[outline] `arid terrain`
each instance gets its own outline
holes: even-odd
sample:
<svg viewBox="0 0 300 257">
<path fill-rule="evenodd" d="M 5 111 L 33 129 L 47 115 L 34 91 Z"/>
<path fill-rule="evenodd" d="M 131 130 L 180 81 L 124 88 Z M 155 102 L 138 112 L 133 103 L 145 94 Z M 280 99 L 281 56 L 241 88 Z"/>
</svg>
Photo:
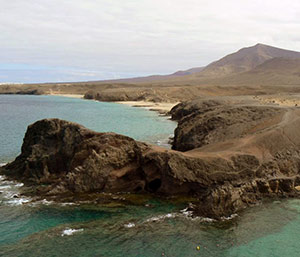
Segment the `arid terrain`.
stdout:
<svg viewBox="0 0 300 257">
<path fill-rule="evenodd" d="M 254 95 L 300 93 L 300 52 L 285 50 L 261 44 L 255 46 L 244 48 L 204 67 L 198 68 L 194 68 L 184 71 L 179 71 L 170 75 L 160 76 L 153 76 L 129 79 L 125 79 L 104 81 L 96 81 L 72 83 L 55 83 L 16 85 L 0 85 L 0 93 L 11 94 L 76 94 L 83 95 L 87 98 L 95 99 L 103 101 L 142 101 L 165 102 L 177 102 L 185 100 L 192 100 L 199 97 L 227 95 Z"/>
<path fill-rule="evenodd" d="M 32 85 L 1 85 L 1 93 L 22 94 L 72 94 L 83 95 L 87 99 L 93 99 L 102 101 L 127 102 L 132 105 L 144 106 L 165 111 L 171 109 L 169 113 L 178 123 L 172 142 L 173 151 L 135 141 L 128 137 L 111 133 L 96 133 L 76 124 L 56 119 L 39 121 L 29 127 L 25 136 L 21 155 L 13 162 L 0 169 L 1 173 L 35 187 L 39 195 L 53 198 L 68 195 L 126 192 L 135 193 L 148 193 L 167 196 L 182 195 L 196 198 L 193 210 L 199 215 L 217 218 L 230 215 L 258 202 L 265 197 L 292 197 L 299 196 L 300 182 L 300 132 L 300 53 L 259 44 L 252 47 L 242 49 L 203 68 L 198 68 L 177 72 L 171 75 L 113 81 Z"/>
</svg>

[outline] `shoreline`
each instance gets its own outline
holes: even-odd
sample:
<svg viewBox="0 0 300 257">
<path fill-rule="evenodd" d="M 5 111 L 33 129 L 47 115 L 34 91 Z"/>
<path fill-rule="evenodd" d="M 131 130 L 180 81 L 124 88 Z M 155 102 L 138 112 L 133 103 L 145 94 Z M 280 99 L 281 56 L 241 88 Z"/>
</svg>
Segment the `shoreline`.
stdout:
<svg viewBox="0 0 300 257">
<path fill-rule="evenodd" d="M 133 107 L 141 107 L 146 109 L 150 111 L 155 111 L 162 115 L 165 115 L 170 112 L 171 109 L 175 106 L 181 102 L 172 103 L 164 102 L 156 102 L 138 101 L 115 101 L 114 103 L 122 104 L 127 105 Z"/>
<path fill-rule="evenodd" d="M 166 102 L 158 102 L 138 101 L 113 101 L 112 103 L 122 104 L 127 105 L 133 107 L 141 107 L 151 111 L 155 111 L 163 115 L 167 114 L 173 107 L 180 103 L 181 102 L 172 102 L 174 103 Z M 80 99 L 84 99 L 84 95 L 82 94 L 67 94 L 54 93 L 44 94 L 46 95 L 55 96 L 59 96 L 73 98 Z"/>
<path fill-rule="evenodd" d="M 112 103 L 126 105 L 132 107 L 136 107 L 143 108 L 149 111 L 153 111 L 157 113 L 158 116 L 161 116 L 170 117 L 169 113 L 173 107 L 180 103 L 180 102 L 173 103 L 165 102 L 158 102 L 136 101 L 111 101 L 113 102 L 100 101 L 93 99 L 84 99 L 84 95 L 76 94 L 66 94 L 54 93 L 53 92 L 44 95 L 54 96 L 58 96 L 71 98 L 86 100 L 90 100 L 107 103 Z M 173 145 L 169 142 L 170 138 L 174 136 L 174 130 L 171 136 L 170 134 L 167 138 L 162 139 L 161 143 L 156 142 L 152 142 L 150 143 L 167 149 L 171 149 Z"/>
<path fill-rule="evenodd" d="M 50 94 L 46 94 L 44 95 L 55 96 L 59 96 L 73 98 L 80 99 L 84 99 L 84 95 L 82 94 L 66 94 L 52 93 L 48 93 Z"/>
<path fill-rule="evenodd" d="M 141 107 L 148 111 L 152 111 L 156 112 L 158 116 L 170 117 L 169 113 L 171 109 L 175 106 L 180 102 L 173 103 L 167 102 L 158 102 L 136 101 L 109 101 L 111 102 L 105 101 L 101 101 L 93 99 L 85 99 L 83 94 L 66 94 L 53 92 L 49 92 L 41 95 L 48 96 L 56 96 L 72 98 L 76 99 L 89 100 L 106 103 L 112 103 L 126 105 L 132 107 Z M 162 144 L 155 142 L 147 142 L 149 143 L 160 146 L 164 148 L 171 149 L 172 145 L 173 144 L 169 143 L 170 137 L 174 137 L 174 130 L 167 138 L 163 138 L 162 141 L 160 140 Z"/>
</svg>

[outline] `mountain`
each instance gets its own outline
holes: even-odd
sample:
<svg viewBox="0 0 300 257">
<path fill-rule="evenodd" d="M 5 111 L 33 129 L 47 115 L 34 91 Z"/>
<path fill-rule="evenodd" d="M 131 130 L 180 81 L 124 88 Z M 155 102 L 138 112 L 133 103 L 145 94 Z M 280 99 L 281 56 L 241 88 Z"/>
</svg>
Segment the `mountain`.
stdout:
<svg viewBox="0 0 300 257">
<path fill-rule="evenodd" d="M 205 67 L 195 67 L 197 68 L 193 68 L 186 70 L 181 70 L 176 72 L 170 75 L 173 76 L 183 76 L 192 74 L 201 72 Z"/>
<path fill-rule="evenodd" d="M 227 78 L 229 76 L 233 76 L 236 74 L 241 74 L 252 70 L 270 60 L 278 58 L 284 58 L 285 62 L 277 60 L 272 62 L 268 64 L 268 69 L 277 68 L 277 71 L 280 67 L 278 65 L 292 65 L 292 66 L 297 65 L 296 63 L 291 61 L 290 64 L 288 60 L 295 59 L 300 59 L 300 52 L 292 51 L 274 47 L 263 44 L 256 44 L 254 46 L 243 48 L 234 53 L 228 55 L 204 67 L 199 67 L 188 69 L 189 70 L 178 71 L 168 75 L 156 75 L 152 76 L 117 80 L 109 82 L 136 83 L 140 83 L 179 84 L 183 84 L 187 83 L 194 84 L 212 84 L 209 82 L 216 82 L 217 78 L 226 77 L 227 82 L 231 81 L 244 82 L 240 79 L 232 78 Z M 258 70 L 252 72 L 243 77 L 256 76 L 257 74 Z M 281 66 L 280 72 L 288 72 L 288 70 Z M 277 67 L 274 63 L 277 62 Z M 273 67 L 269 66 L 272 63 Z M 267 68 L 263 66 L 262 69 Z"/>
<path fill-rule="evenodd" d="M 210 84 L 210 81 L 214 81 L 219 78 L 250 71 L 267 61 L 276 58 L 295 59 L 300 58 L 300 52 L 292 51 L 278 48 L 262 44 L 256 44 L 254 46 L 243 48 L 234 53 L 228 55 L 204 67 L 197 67 L 185 70 L 177 71 L 171 74 L 163 75 L 156 75 L 124 79 L 97 81 L 91 81 L 94 83 L 115 83 L 138 84 L 144 84 L 146 83 L 163 85 L 168 84 Z"/>
<path fill-rule="evenodd" d="M 197 67 L 186 70 L 180 70 L 175 72 L 171 74 L 163 75 L 152 75 L 143 77 L 139 77 L 123 79 L 112 80 L 102 81 L 105 82 L 109 82 L 128 83 L 144 83 L 151 82 L 162 81 L 166 80 L 175 79 L 179 78 L 183 76 L 190 75 L 201 72 L 205 67 Z"/>
<path fill-rule="evenodd" d="M 103 101 L 133 101 L 137 100 L 156 101 L 181 101 L 185 99 L 192 99 L 206 95 L 230 95 L 259 93 L 300 92 L 300 52 L 286 50 L 262 44 L 258 44 L 251 47 L 243 48 L 236 52 L 228 55 L 215 62 L 212 63 L 203 68 L 199 67 L 176 72 L 168 75 L 156 75 L 144 77 L 114 80 L 81 82 L 73 83 L 50 83 L 31 85 L 0 85 L 0 93 L 18 93 L 22 94 L 27 93 L 43 93 L 87 94 L 87 97 L 96 98 Z"/>
<path fill-rule="evenodd" d="M 274 58 L 269 60 L 268 60 L 249 71 L 241 73 L 223 77 L 219 79 L 213 79 L 211 82 L 215 84 L 224 85 L 255 85 L 261 85 L 259 86 L 268 85 L 283 85 L 300 85 L 300 58 L 296 59 L 280 58 Z"/>
<path fill-rule="evenodd" d="M 292 51 L 278 48 L 262 44 L 258 44 L 251 47 L 243 48 L 236 52 L 228 55 L 215 62 L 212 63 L 207 66 L 200 72 L 195 75 L 199 76 L 222 76 L 230 74 L 239 73 L 249 71 L 265 62 L 274 58 L 300 58 L 300 52 Z"/>
<path fill-rule="evenodd" d="M 272 59 L 267 61 L 248 72 L 248 74 L 250 74 L 254 75 L 268 72 L 271 73 L 282 74 L 286 74 L 300 76 L 300 58 L 296 59 L 278 58 L 274 58 Z"/>
</svg>

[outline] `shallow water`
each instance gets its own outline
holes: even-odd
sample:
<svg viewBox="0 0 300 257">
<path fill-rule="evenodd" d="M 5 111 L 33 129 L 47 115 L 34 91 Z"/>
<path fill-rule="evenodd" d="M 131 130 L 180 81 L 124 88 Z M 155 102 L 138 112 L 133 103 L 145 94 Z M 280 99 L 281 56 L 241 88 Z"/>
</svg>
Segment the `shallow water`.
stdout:
<svg viewBox="0 0 300 257">
<path fill-rule="evenodd" d="M 0 153 L 0 162 L 6 162 L 13 159 L 19 153 L 24 135 L 28 125 L 38 120 L 46 118 L 59 118 L 79 123 L 90 129 L 100 132 L 115 132 L 129 136 L 135 139 L 166 146 L 169 138 L 173 133 L 176 126 L 175 122 L 171 121 L 166 117 L 159 117 L 157 113 L 146 110 L 142 108 L 136 108 L 120 104 L 102 102 L 56 96 L 37 96 L 15 95 L 0 95 L 0 140 L 1 144 Z"/>
<path fill-rule="evenodd" d="M 31 203 L 31 199 L 19 195 L 21 184 L 9 181 L 0 176 L 0 256 L 10 257 L 21 256 L 27 257 L 36 256 L 141 256 L 145 257 L 160 256 L 260 257 L 274 257 L 278 256 L 300 257 L 300 246 L 298 242 L 300 235 L 300 200 L 293 199 L 277 201 L 271 200 L 252 208 L 246 210 L 233 219 L 222 222 L 213 222 L 209 219 L 192 217 L 190 213 L 185 211 L 186 203 L 153 199 L 145 199 L 134 204 L 125 206 L 119 205 L 112 207 L 101 205 L 82 205 L 56 204 L 45 201 Z M 81 123 L 92 129 L 100 131 L 112 131 L 129 135 L 137 139 L 146 139 L 152 142 L 166 138 L 171 134 L 175 124 L 165 118 L 158 117 L 155 113 L 136 108 L 121 105 L 58 97 L 38 96 L 0 96 L 0 138 L 1 142 L 0 155 L 0 163 L 10 160 L 18 154 L 24 133 L 28 124 L 42 118 L 51 117 L 58 117 Z M 195 249 L 199 246 L 200 250 Z"/>
<path fill-rule="evenodd" d="M 168 202 L 150 200 L 147 204 L 151 207 L 135 205 L 113 208 L 107 208 L 99 206 L 69 206 L 65 207 L 56 205 L 21 205 L 12 207 L 1 205 L 0 215 L 1 225 L 0 256 L 128 256 L 163 256 L 193 256 L 239 257 L 268 256 L 299 256 L 300 247 L 298 241 L 300 234 L 299 200 L 272 201 L 248 210 L 235 219 L 221 223 L 207 222 L 199 218 L 192 218 L 182 212 L 182 205 Z M 200 245 L 200 250 L 195 249 Z"/>
</svg>

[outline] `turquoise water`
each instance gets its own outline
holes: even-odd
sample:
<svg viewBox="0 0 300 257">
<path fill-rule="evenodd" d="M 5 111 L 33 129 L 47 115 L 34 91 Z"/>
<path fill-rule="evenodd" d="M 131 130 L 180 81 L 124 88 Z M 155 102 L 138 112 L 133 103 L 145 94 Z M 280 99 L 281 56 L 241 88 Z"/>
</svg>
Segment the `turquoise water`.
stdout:
<svg viewBox="0 0 300 257">
<path fill-rule="evenodd" d="M 0 256 L 11 257 L 20 256 L 24 257 L 39 256 L 43 257 L 64 256 L 137 256 L 142 257 L 165 256 L 244 257 L 275 257 L 279 256 L 300 257 L 300 251 L 299 239 L 300 235 L 300 200 L 295 199 L 278 201 L 270 200 L 252 208 L 246 210 L 234 219 L 217 223 L 206 219 L 192 217 L 190 213 L 185 211 L 186 204 L 172 201 L 152 199 L 139 196 L 144 201 L 138 200 L 136 204 L 108 206 L 102 205 L 84 205 L 56 204 L 45 201 L 32 203 L 29 198 L 13 197 L 19 193 L 21 185 L 10 181 L 6 181 L 4 177 L 0 177 Z M 36 96 L 0 96 L 0 133 L 1 144 L 0 155 L 2 161 L 10 160 L 18 153 L 22 138 L 28 124 L 45 117 L 57 117 L 72 120 L 83 124 L 87 127 L 100 131 L 113 131 L 129 135 L 137 139 L 145 139 L 152 142 L 162 141 L 170 135 L 174 127 L 173 123 L 164 118 L 159 117 L 154 113 L 137 108 L 133 108 L 121 105 L 103 103 L 58 97 Z M 195 249 L 200 245 L 200 250 Z"/>
<path fill-rule="evenodd" d="M 1 205 L 1 229 L 0 256 L 107 256 L 143 256 L 147 257 L 158 256 L 169 256 L 242 257 L 271 257 L 282 256 L 299 257 L 300 248 L 298 239 L 300 235 L 299 200 L 287 200 L 278 202 L 274 201 L 253 208 L 248 210 L 233 220 L 221 223 L 210 223 L 200 219 L 189 217 L 180 212 L 180 206 L 165 202 L 151 201 L 151 207 L 139 206 L 130 206 L 114 208 L 108 208 L 97 206 L 65 207 L 52 205 L 48 206 L 42 205 L 33 207 L 26 205 L 10 207 Z M 62 234 L 71 229 L 76 232 L 71 235 Z M 200 250 L 195 249 L 200 245 Z"/>
<path fill-rule="evenodd" d="M 95 101 L 69 98 L 57 96 L 33 96 L 11 95 L 0 95 L 0 140 L 1 144 L 0 153 L 0 162 L 7 162 L 17 156 L 20 150 L 23 138 L 28 125 L 38 120 L 46 118 L 59 118 L 79 123 L 90 129 L 100 132 L 115 132 L 129 136 L 135 139 L 157 144 L 167 144 L 169 138 L 173 133 L 176 126 L 175 122 L 169 120 L 165 117 L 160 117 L 154 112 L 148 111 L 142 108 L 135 108 L 119 104 L 99 102 Z"/>
</svg>

